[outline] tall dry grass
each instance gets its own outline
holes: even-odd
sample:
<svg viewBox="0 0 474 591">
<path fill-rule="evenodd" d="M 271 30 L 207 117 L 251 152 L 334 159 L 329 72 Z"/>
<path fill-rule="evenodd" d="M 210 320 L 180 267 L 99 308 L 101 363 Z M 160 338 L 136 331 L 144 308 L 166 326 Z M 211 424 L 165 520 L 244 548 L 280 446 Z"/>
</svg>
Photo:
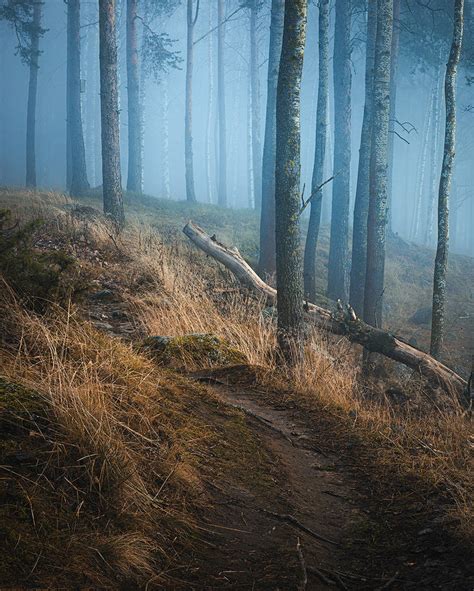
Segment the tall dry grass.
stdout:
<svg viewBox="0 0 474 591">
<path fill-rule="evenodd" d="M 188 440 L 206 439 L 207 429 L 183 410 L 188 394 L 181 383 L 170 380 L 147 359 L 135 353 L 131 346 L 102 334 L 81 319 L 75 307 L 65 310 L 53 306 L 45 316 L 39 316 L 24 309 L 16 301 L 6 288 L 1 301 L 3 334 L 9 337 L 0 347 L 1 376 L 39 394 L 44 402 L 47 427 L 40 421 L 32 430 L 51 448 L 43 465 L 44 452 L 38 452 L 36 477 L 16 475 L 31 501 L 31 512 L 44 515 L 48 551 L 43 551 L 41 567 L 58 570 L 58 564 L 69 579 L 102 587 L 119 584 L 143 585 L 151 578 L 158 585 L 167 580 L 165 571 L 176 559 L 175 545 L 184 547 L 194 520 L 185 503 L 192 490 L 199 492 L 201 484 L 188 452 Z M 37 573 L 43 583 L 49 580 L 47 573 Z M 53 501 L 40 491 L 51 490 Z M 45 543 L 40 534 L 37 542 L 40 548 Z M 60 515 L 54 524 L 56 511 Z"/>
<path fill-rule="evenodd" d="M 269 389 L 278 389 L 307 408 L 332 413 L 373 448 L 373 457 L 382 477 L 391 478 L 396 474 L 402 478 L 414 478 L 447 496 L 450 518 L 455 518 L 462 533 L 471 536 L 474 530 L 472 503 L 472 432 L 469 418 L 455 401 L 436 398 L 416 376 L 394 377 L 393 366 L 381 379 L 364 382 L 360 374 L 360 352 L 344 338 L 334 338 L 313 328 L 308 333 L 303 364 L 293 369 L 284 368 L 275 354 L 276 336 L 276 323 L 271 311 L 264 308 L 263 302 L 242 291 L 230 275 L 204 256 L 179 243 L 166 245 L 151 235 L 149 245 L 155 239 L 159 241 L 160 247 L 135 253 L 137 265 L 147 269 L 156 282 L 148 292 L 130 297 L 137 316 L 148 335 L 180 335 L 192 333 L 209 333 L 220 337 L 245 354 L 250 364 L 263 367 L 262 380 Z M 391 397 L 389 385 L 401 395 L 401 399 Z M 154 255 L 158 250 L 161 254 L 157 259 Z"/>
</svg>

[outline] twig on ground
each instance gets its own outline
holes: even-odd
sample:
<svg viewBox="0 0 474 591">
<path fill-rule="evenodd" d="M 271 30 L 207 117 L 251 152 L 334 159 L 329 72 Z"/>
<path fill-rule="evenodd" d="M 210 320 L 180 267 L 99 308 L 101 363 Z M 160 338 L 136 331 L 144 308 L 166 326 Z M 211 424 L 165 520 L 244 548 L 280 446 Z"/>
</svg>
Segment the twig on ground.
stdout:
<svg viewBox="0 0 474 591">
<path fill-rule="evenodd" d="M 276 519 L 282 522 L 290 524 L 311 536 L 313 538 L 332 545 L 339 546 L 340 544 L 333 540 L 327 538 L 315 532 L 297 520 L 293 515 L 276 513 L 265 509 L 258 509 L 259 511 Z"/>
<path fill-rule="evenodd" d="M 376 591 L 381 591 L 389 588 L 396 580 L 398 576 L 399 572 L 400 571 L 396 571 L 394 575 L 383 585 L 377 588 Z"/>
<path fill-rule="evenodd" d="M 298 591 L 305 591 L 307 586 L 307 570 L 306 565 L 303 554 L 299 536 L 297 539 L 297 545 L 296 547 L 300 566 L 301 570 L 301 581 L 298 586 Z"/>
</svg>

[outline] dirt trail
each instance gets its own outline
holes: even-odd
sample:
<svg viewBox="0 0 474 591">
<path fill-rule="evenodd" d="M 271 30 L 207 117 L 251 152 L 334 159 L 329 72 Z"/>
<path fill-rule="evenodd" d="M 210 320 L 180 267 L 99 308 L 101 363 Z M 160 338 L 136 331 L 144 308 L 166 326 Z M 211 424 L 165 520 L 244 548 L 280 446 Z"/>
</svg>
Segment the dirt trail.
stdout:
<svg viewBox="0 0 474 591">
<path fill-rule="evenodd" d="M 258 487 L 231 485 L 213 487 L 218 499 L 212 516 L 205 516 L 213 521 L 217 544 L 213 556 L 214 567 L 220 562 L 222 566 L 221 577 L 217 576 L 206 589 L 218 588 L 224 584 L 227 588 L 288 590 L 300 588 L 306 571 L 308 590 L 347 588 L 338 577 L 340 570 L 340 551 L 345 532 L 358 513 L 353 498 L 355 493 L 348 477 L 338 472 L 335 466 L 335 458 L 319 449 L 315 441 L 315 435 L 295 409 L 289 405 L 274 407 L 259 403 L 257 392 L 210 381 L 211 387 L 221 401 L 244 412 L 247 424 L 258 437 L 262 446 L 271 456 L 272 498 L 266 501 Z M 300 539 L 301 553 L 296 549 Z"/>
</svg>

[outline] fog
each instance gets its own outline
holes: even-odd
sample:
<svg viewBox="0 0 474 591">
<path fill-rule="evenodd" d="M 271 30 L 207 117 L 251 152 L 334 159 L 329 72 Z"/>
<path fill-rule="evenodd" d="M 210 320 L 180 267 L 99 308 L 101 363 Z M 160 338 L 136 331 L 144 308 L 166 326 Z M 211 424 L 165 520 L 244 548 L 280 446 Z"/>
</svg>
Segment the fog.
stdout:
<svg viewBox="0 0 474 591">
<path fill-rule="evenodd" d="M 410 27 L 410 3 L 403 3 L 400 21 L 401 34 L 396 103 L 397 122 L 393 122 L 394 142 L 392 229 L 403 238 L 434 246 L 437 226 L 430 232 L 430 204 L 436 198 L 443 151 L 444 123 L 442 84 L 449 47 L 449 25 L 445 39 L 439 32 L 449 17 L 449 0 L 446 11 L 426 11 L 424 26 L 432 26 L 434 42 L 428 51 L 439 51 L 439 65 L 431 65 L 421 41 L 418 47 L 417 26 Z M 169 14 L 153 20 L 147 26 L 160 33 L 167 33 L 173 42 L 171 48 L 182 60 L 178 67 L 161 72 L 157 79 L 142 66 L 142 95 L 144 103 L 144 192 L 153 196 L 181 200 L 185 198 L 184 145 L 184 121 L 186 34 L 186 6 L 182 2 Z M 65 191 L 66 173 L 66 5 L 62 0 L 44 0 L 43 26 L 48 30 L 39 42 L 41 50 L 38 89 L 36 150 L 38 187 Z M 225 69 L 228 161 L 227 184 L 229 206 L 239 208 L 253 207 L 249 111 L 249 10 L 239 7 L 238 0 L 227 0 L 227 15 L 235 13 L 225 24 L 226 44 Z M 217 203 L 216 159 L 217 117 L 216 99 L 217 51 L 216 30 L 216 1 L 202 0 L 195 30 L 193 105 L 194 170 L 197 200 L 201 202 Z M 468 3 L 465 36 L 468 42 L 462 58 L 458 80 L 458 128 L 455 167 L 451 196 L 451 251 L 474 256 L 474 89 L 467 83 L 472 71 L 472 5 Z M 0 102 L 0 184 L 11 186 L 24 185 L 28 68 L 15 53 L 16 39 L 14 31 L 5 23 L 0 22 Z M 92 186 L 101 185 L 98 47 L 98 2 L 81 2 L 83 91 L 82 106 L 88 175 Z M 310 3 L 302 91 L 302 183 L 310 187 L 314 153 L 317 86 L 317 5 Z M 364 13 L 356 7 L 353 15 L 352 96 L 352 205 L 354 201 L 361 125 L 364 103 L 365 30 Z M 120 74 L 121 156 L 123 181 L 126 186 L 127 158 L 127 109 L 125 43 L 125 23 L 126 1 L 118 2 L 117 16 Z M 270 14 L 270 2 L 264 1 L 258 16 L 261 134 L 263 141 Z M 323 225 L 329 221 L 331 183 L 326 186 L 323 207 Z M 326 177 L 333 175 L 332 151 L 333 139 L 329 139 Z M 438 128 L 432 114 L 438 92 L 441 100 Z"/>
</svg>

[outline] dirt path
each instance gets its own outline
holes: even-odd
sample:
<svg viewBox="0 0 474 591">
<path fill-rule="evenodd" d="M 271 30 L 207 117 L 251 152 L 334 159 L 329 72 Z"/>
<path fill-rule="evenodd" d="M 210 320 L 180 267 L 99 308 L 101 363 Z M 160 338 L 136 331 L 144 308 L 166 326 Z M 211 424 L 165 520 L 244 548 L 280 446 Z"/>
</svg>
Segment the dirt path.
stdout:
<svg viewBox="0 0 474 591">
<path fill-rule="evenodd" d="M 214 511 L 205 517 L 215 535 L 213 555 L 213 571 L 217 565 L 221 565 L 220 575 L 208 573 L 209 584 L 205 589 L 222 588 L 289 590 L 303 588 L 303 579 L 307 577 L 306 590 L 347 589 L 338 575 L 341 569 L 340 556 L 345 532 L 358 513 L 353 498 L 355 493 L 348 477 L 339 473 L 335 467 L 335 458 L 321 451 L 315 443 L 315 435 L 294 408 L 289 405 L 274 407 L 259 403 L 258 393 L 210 381 L 213 391 L 224 404 L 240 409 L 245 415 L 247 424 L 257 436 L 262 447 L 272 459 L 268 476 L 273 480 L 271 497 L 265 498 L 258 486 L 250 487 L 228 482 L 211 485 L 215 498 Z"/>
</svg>

